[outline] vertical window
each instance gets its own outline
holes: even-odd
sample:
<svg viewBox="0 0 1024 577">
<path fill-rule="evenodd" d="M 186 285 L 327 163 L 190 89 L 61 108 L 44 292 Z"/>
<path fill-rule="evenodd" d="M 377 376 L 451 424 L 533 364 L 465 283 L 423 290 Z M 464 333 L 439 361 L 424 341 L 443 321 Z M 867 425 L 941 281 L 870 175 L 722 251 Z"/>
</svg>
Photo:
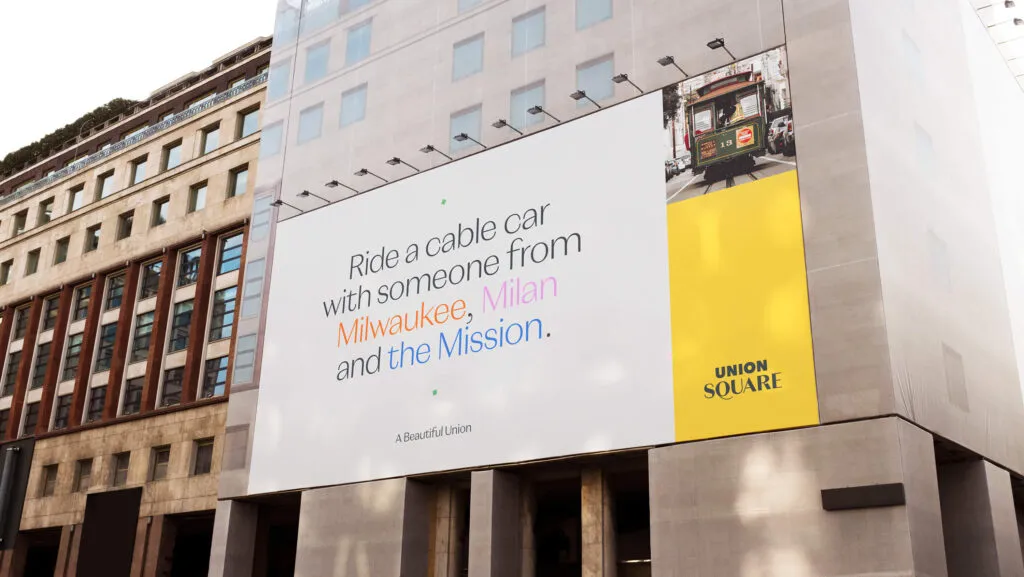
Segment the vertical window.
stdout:
<svg viewBox="0 0 1024 577">
<path fill-rule="evenodd" d="M 114 172 L 110 171 L 99 176 L 97 180 L 96 197 L 98 199 L 103 199 L 114 193 Z"/>
<path fill-rule="evenodd" d="M 23 339 L 27 331 L 28 322 L 29 320 L 30 310 L 29 306 L 25 306 L 17 309 L 16 308 L 13 335 L 13 340 Z"/>
<path fill-rule="evenodd" d="M 232 335 L 233 324 L 235 315 L 237 287 L 230 287 L 215 292 L 209 337 L 210 341 L 218 340 L 228 338 Z"/>
<path fill-rule="evenodd" d="M 181 400 L 182 381 L 184 368 L 180 367 L 166 370 L 164 374 L 164 380 L 160 406 L 165 407 L 179 404 Z"/>
<path fill-rule="evenodd" d="M 151 227 L 161 226 L 167 222 L 169 209 L 169 197 L 162 197 L 162 198 L 155 200 L 152 205 Z"/>
<path fill-rule="evenodd" d="M 219 145 L 219 123 L 202 130 L 201 137 L 201 146 L 202 154 L 207 154 L 216 149 Z"/>
<path fill-rule="evenodd" d="M 61 430 L 67 428 L 69 421 L 73 394 L 66 394 L 58 396 L 53 429 L 56 430 Z"/>
<path fill-rule="evenodd" d="M 346 66 L 352 65 L 361 61 L 368 57 L 370 53 L 371 37 L 371 21 L 367 21 L 349 28 L 347 32 L 345 62 Z"/>
<path fill-rule="evenodd" d="M 88 490 L 91 486 L 91 477 L 93 464 L 93 460 L 91 458 L 77 461 L 76 466 L 76 471 L 74 485 L 74 492 L 83 492 Z"/>
<path fill-rule="evenodd" d="M 54 265 L 66 262 L 69 249 L 70 241 L 70 237 L 64 237 L 59 239 L 58 239 L 55 245 L 54 261 Z"/>
<path fill-rule="evenodd" d="M 189 193 L 188 208 L 187 212 L 192 213 L 204 209 L 205 207 L 207 191 L 207 183 L 204 182 L 191 187 Z"/>
<path fill-rule="evenodd" d="M 137 377 L 126 381 L 124 404 L 123 403 L 122 415 L 130 415 L 139 413 L 141 408 L 142 394 L 144 386 L 145 377 Z"/>
<path fill-rule="evenodd" d="M 147 263 L 143 266 L 140 293 L 140 300 L 151 298 L 157 295 L 162 267 L 162 261 L 158 260 Z"/>
<path fill-rule="evenodd" d="M 251 382 L 253 377 L 257 340 L 256 335 L 246 335 L 238 338 L 236 344 L 236 353 L 233 376 L 233 383 L 244 383 Z"/>
<path fill-rule="evenodd" d="M 77 210 L 83 206 L 84 202 L 84 185 L 80 185 L 69 190 L 69 199 L 68 204 L 69 208 L 68 213 Z"/>
<path fill-rule="evenodd" d="M 545 42 L 545 8 L 541 7 L 513 19 L 513 28 L 511 52 L 513 57 L 523 54 L 543 46 Z"/>
<path fill-rule="evenodd" d="M 143 156 L 131 162 L 131 184 L 134 185 L 139 183 L 145 179 L 146 171 L 147 156 Z"/>
<path fill-rule="evenodd" d="M 191 321 L 194 301 L 192 299 L 175 304 L 172 322 L 171 337 L 169 347 L 169 352 L 174 352 L 183 350 L 188 346 L 189 336 L 189 332 Z"/>
<path fill-rule="evenodd" d="M 9 423 L 10 415 L 10 409 L 5 409 L 0 412 L 0 436 L 6 435 L 7 427 Z"/>
<path fill-rule="evenodd" d="M 458 12 L 461 13 L 470 9 L 474 7 L 482 2 L 482 0 L 458 0 Z"/>
<path fill-rule="evenodd" d="M 238 233 L 234 235 L 222 238 L 220 242 L 220 252 L 218 274 L 219 275 L 238 270 L 241 262 L 243 233 Z"/>
<path fill-rule="evenodd" d="M 614 85 L 612 79 L 614 75 L 613 60 L 612 55 L 603 57 L 577 66 L 577 89 L 582 90 L 592 99 L 596 101 L 611 98 L 614 94 Z M 587 105 L 586 100 L 577 101 L 578 108 Z"/>
<path fill-rule="evenodd" d="M 41 249 L 34 249 L 27 254 L 25 276 L 31 275 L 37 272 Z"/>
<path fill-rule="evenodd" d="M 8 284 L 10 277 L 10 272 L 13 267 L 13 260 L 8 260 L 0 264 L 0 286 Z"/>
<path fill-rule="evenodd" d="M 195 459 L 192 474 L 194 476 L 209 474 L 212 469 L 214 439 L 204 439 L 195 441 Z"/>
<path fill-rule="evenodd" d="M 167 145 L 163 148 L 162 155 L 162 170 L 166 171 L 175 168 L 181 164 L 182 158 L 182 144 L 181 139 L 177 141 Z"/>
<path fill-rule="evenodd" d="M 245 165 L 232 170 L 229 177 L 228 198 L 240 196 L 246 193 L 248 182 L 248 165 Z"/>
<path fill-rule="evenodd" d="M 113 322 L 102 326 L 100 330 L 96 364 L 94 372 L 97 373 L 109 370 L 112 358 L 115 339 L 117 328 L 117 322 Z"/>
<path fill-rule="evenodd" d="M 116 235 L 117 241 L 131 236 L 134 218 L 134 210 L 131 210 L 119 215 Z"/>
<path fill-rule="evenodd" d="M 51 221 L 52 220 L 54 205 L 54 200 L 52 197 L 39 203 L 37 219 L 37 225 L 41 226 Z"/>
<path fill-rule="evenodd" d="M 15 237 L 25 231 L 28 211 L 26 209 L 15 214 L 12 230 L 12 237 Z"/>
<path fill-rule="evenodd" d="M 170 445 L 153 448 L 151 458 L 150 481 L 158 481 L 166 478 L 170 459 Z"/>
<path fill-rule="evenodd" d="M 93 422 L 101 419 L 105 402 L 106 390 L 107 386 L 98 386 L 90 389 L 87 409 L 86 422 Z"/>
<path fill-rule="evenodd" d="M 87 253 L 95 250 L 99 247 L 101 228 L 101 224 L 96 224 L 86 229 L 84 252 Z"/>
<path fill-rule="evenodd" d="M 51 342 L 47 342 L 38 345 L 35 358 L 32 377 L 30 384 L 30 389 L 37 389 L 43 387 L 46 370 L 50 358 L 51 346 Z"/>
<path fill-rule="evenodd" d="M 342 94 L 340 117 L 340 126 L 344 127 L 355 123 L 364 119 L 366 114 L 367 94 L 367 85 L 363 84 L 347 91 Z"/>
<path fill-rule="evenodd" d="M 42 484 L 40 494 L 42 497 L 46 497 L 54 495 L 56 486 L 59 466 L 58 464 L 51 464 L 43 467 L 42 474 Z"/>
<path fill-rule="evenodd" d="M 150 346 L 154 320 L 154 312 L 151 311 L 137 315 L 134 337 L 132 343 L 131 355 L 129 362 L 132 363 L 143 361 L 147 359 Z"/>
<path fill-rule="evenodd" d="M 329 41 L 325 41 L 317 44 L 306 49 L 306 55 L 304 79 L 304 83 L 308 84 L 326 76 L 328 69 L 329 54 L 330 48 Z"/>
<path fill-rule="evenodd" d="M 576 30 L 582 30 L 608 19 L 612 18 L 612 0 L 576 0 Z"/>
<path fill-rule="evenodd" d="M 91 292 L 92 286 L 87 284 L 80 286 L 75 289 L 75 304 L 73 316 L 73 320 L 76 321 L 84 320 L 88 313 L 89 304 L 91 299 Z"/>
<path fill-rule="evenodd" d="M 238 120 L 239 131 L 238 138 L 244 138 L 257 132 L 259 128 L 259 108 L 255 108 L 239 113 L 239 122 Z"/>
<path fill-rule="evenodd" d="M 265 270 L 265 259 L 256 259 L 248 263 L 245 274 L 245 284 L 243 288 L 243 295 L 241 313 L 242 318 L 251 318 L 257 315 L 261 306 L 262 288 Z"/>
<path fill-rule="evenodd" d="M 319 138 L 322 132 L 323 105 L 321 103 L 314 106 L 304 109 L 300 112 L 297 139 L 297 144 L 301 144 Z"/>
<path fill-rule="evenodd" d="M 119 308 L 122 302 L 126 278 L 125 274 L 123 273 L 109 277 L 107 285 L 107 293 L 105 305 L 105 310 L 111 310 Z"/>
<path fill-rule="evenodd" d="M 206 360 L 202 387 L 201 398 L 209 398 L 223 395 L 226 387 L 228 363 L 228 356 Z"/>
<path fill-rule="evenodd" d="M 62 381 L 66 381 L 76 379 L 83 339 L 83 333 L 78 333 L 68 337 L 68 345 L 65 354 L 64 361 L 64 365 L 61 378 Z"/>
<path fill-rule="evenodd" d="M 21 351 L 16 351 L 9 354 L 6 365 L 2 390 L 0 390 L 0 397 L 5 397 L 13 395 L 16 383 L 21 357 Z"/>
<path fill-rule="evenodd" d="M 481 107 L 479 105 L 456 113 L 451 116 L 450 123 L 450 134 L 449 138 L 450 152 L 455 153 L 475 145 L 472 141 L 467 140 L 462 142 L 455 141 L 454 137 L 460 133 L 464 133 L 476 140 L 480 141 L 481 123 Z"/>
<path fill-rule="evenodd" d="M 281 150 L 282 128 L 281 122 L 276 122 L 263 129 L 260 140 L 260 149 L 259 154 L 261 158 L 269 157 L 278 154 Z"/>
<path fill-rule="evenodd" d="M 114 456 L 112 482 L 113 487 L 120 487 L 126 485 L 127 481 L 130 464 L 130 452 L 123 452 L 115 455 Z"/>
<path fill-rule="evenodd" d="M 43 305 L 43 317 L 42 322 L 44 331 L 55 328 L 59 311 L 59 295 L 54 295 L 45 299 Z"/>
<path fill-rule="evenodd" d="M 453 57 L 452 80 L 455 81 L 472 75 L 481 72 L 483 68 L 484 38 L 483 34 L 479 34 L 470 38 L 455 43 L 453 49 Z"/>
<path fill-rule="evenodd" d="M 288 62 L 281 62 L 271 66 L 266 97 L 269 102 L 280 98 L 288 92 L 289 85 L 290 67 Z"/>
<path fill-rule="evenodd" d="M 20 436 L 24 437 L 33 434 L 38 422 L 39 410 L 39 402 L 27 404 L 23 427 Z"/>
<path fill-rule="evenodd" d="M 198 278 L 201 256 L 201 247 L 195 247 L 180 253 L 180 259 L 177 284 L 178 287 L 186 286 L 197 282 Z"/>
</svg>

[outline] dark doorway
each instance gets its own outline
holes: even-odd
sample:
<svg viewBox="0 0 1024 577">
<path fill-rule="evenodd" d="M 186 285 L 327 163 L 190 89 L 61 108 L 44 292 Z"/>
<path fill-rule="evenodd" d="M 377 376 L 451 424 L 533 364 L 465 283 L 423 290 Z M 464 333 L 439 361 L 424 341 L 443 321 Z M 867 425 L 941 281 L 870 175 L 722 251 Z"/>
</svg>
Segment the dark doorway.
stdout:
<svg viewBox="0 0 1024 577">
<path fill-rule="evenodd" d="M 83 522 L 77 573 L 78 577 L 129 577 L 130 573 L 142 491 L 141 487 L 127 490 L 88 494 Z"/>
<path fill-rule="evenodd" d="M 60 528 L 22 533 L 18 539 L 26 539 L 26 552 L 24 577 L 53 577 L 56 568 L 61 532 Z"/>
<path fill-rule="evenodd" d="M 300 510 L 300 493 L 291 493 L 264 498 L 258 501 L 259 507 L 255 551 L 253 577 L 293 577 L 294 573 Z"/>
<path fill-rule="evenodd" d="M 208 573 L 214 521 L 214 511 L 193 514 L 168 516 L 167 520 L 174 525 L 174 543 L 172 551 L 170 577 L 183 577 L 204 576 Z"/>
<path fill-rule="evenodd" d="M 614 506 L 617 573 L 618 577 L 651 577 L 650 514 L 649 483 L 647 470 L 614 474 L 609 477 L 609 488 L 612 493 Z"/>
<path fill-rule="evenodd" d="M 535 577 L 580 577 L 582 573 L 581 552 L 581 486 L 579 477 L 567 479 L 539 482 L 535 484 L 536 510 L 534 526 L 536 552 Z"/>
</svg>

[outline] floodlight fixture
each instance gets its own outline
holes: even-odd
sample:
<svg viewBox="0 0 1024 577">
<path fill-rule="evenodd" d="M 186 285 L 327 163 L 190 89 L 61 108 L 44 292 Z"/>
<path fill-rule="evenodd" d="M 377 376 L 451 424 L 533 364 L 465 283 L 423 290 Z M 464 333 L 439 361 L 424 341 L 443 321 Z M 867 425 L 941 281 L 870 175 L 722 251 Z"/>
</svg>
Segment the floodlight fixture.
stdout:
<svg viewBox="0 0 1024 577">
<path fill-rule="evenodd" d="M 417 172 L 420 172 L 420 170 L 414 166 L 404 161 L 400 158 L 396 156 L 386 161 L 387 165 L 396 166 L 402 164 L 407 166 Z"/>
<path fill-rule="evenodd" d="M 735 61 L 736 59 L 735 55 L 733 55 L 726 45 L 724 38 L 718 37 L 707 43 L 708 48 L 712 50 L 723 49 L 729 55 L 731 59 Z"/>
<path fill-rule="evenodd" d="M 301 213 L 305 211 L 280 199 L 277 199 L 270 204 L 274 207 L 279 207 L 283 205 L 287 206 L 296 210 Z"/>
<path fill-rule="evenodd" d="M 556 117 L 539 105 L 535 105 L 527 110 L 528 113 L 532 115 L 543 114 L 551 118 L 560 124 L 561 120 Z"/>
<path fill-rule="evenodd" d="M 473 142 L 485 149 L 487 148 L 487 146 L 470 136 L 466 132 L 462 132 L 457 134 L 452 137 L 457 142 L 464 142 L 468 140 Z"/>
<path fill-rule="evenodd" d="M 676 62 L 673 56 L 667 55 L 657 60 L 658 64 L 664 67 L 669 65 L 673 66 L 682 73 L 686 77 L 690 77 Z"/>
<path fill-rule="evenodd" d="M 570 98 L 578 102 L 583 99 L 585 99 L 592 103 L 598 108 L 602 108 L 600 104 L 599 104 L 586 94 L 585 90 L 578 90 L 570 94 Z"/>
<path fill-rule="evenodd" d="M 330 201 L 323 197 L 311 192 L 308 190 L 302 190 L 297 196 L 305 198 L 312 196 L 322 201 L 326 204 L 330 204 Z"/>
<path fill-rule="evenodd" d="M 492 123 L 492 127 L 499 129 L 505 127 L 509 128 L 517 133 L 522 136 L 524 134 L 520 130 L 510 124 L 504 119 L 499 118 L 498 120 Z"/>
<path fill-rule="evenodd" d="M 433 145 L 428 144 L 423 147 L 420 150 L 421 153 L 428 154 L 434 152 L 443 156 L 450 161 L 453 160 L 451 156 L 437 149 Z"/>
<path fill-rule="evenodd" d="M 634 88 L 641 94 L 644 94 L 644 91 L 631 80 L 629 79 L 628 74 L 622 73 L 613 77 L 612 79 L 614 83 L 619 84 L 625 82 L 629 84 Z"/>
</svg>

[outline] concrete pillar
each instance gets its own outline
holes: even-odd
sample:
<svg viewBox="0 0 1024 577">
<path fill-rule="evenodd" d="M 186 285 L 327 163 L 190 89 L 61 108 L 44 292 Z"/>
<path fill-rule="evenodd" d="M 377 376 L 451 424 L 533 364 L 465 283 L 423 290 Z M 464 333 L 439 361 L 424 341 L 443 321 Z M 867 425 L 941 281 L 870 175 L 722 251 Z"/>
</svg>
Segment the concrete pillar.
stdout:
<svg viewBox="0 0 1024 577">
<path fill-rule="evenodd" d="M 54 577 L 74 577 L 77 572 L 77 561 L 81 539 L 81 524 L 75 525 L 63 526 L 60 540 Z"/>
<path fill-rule="evenodd" d="M 972 461 L 946 464 L 939 467 L 939 482 L 942 512 L 942 522 L 949 577 L 1024 577 L 1024 566 L 1010 480 L 1008 472 L 986 461 Z"/>
<path fill-rule="evenodd" d="M 13 547 L 4 551 L 3 557 L 0 561 L 0 577 L 22 577 L 27 554 L 28 546 L 27 539 L 23 537 L 16 540 Z"/>
<path fill-rule="evenodd" d="M 420 483 L 403 478 L 309 490 L 302 493 L 294 577 L 361 577 L 368 574 L 377 577 L 426 577 L 428 573 L 428 560 L 432 491 Z"/>
<path fill-rule="evenodd" d="M 535 577 L 536 569 L 536 547 L 534 527 L 536 516 L 536 497 L 533 483 L 523 480 L 520 484 L 520 509 L 522 533 L 521 577 Z"/>
<path fill-rule="evenodd" d="M 776 577 L 802 577 L 868 575 L 946 577 L 938 486 L 931 435 L 901 419 L 894 417 L 667 446 L 649 451 L 652 577 L 695 577 L 713 575 Z M 821 490 L 889 485 L 902 484 L 906 504 L 834 511 L 824 510 Z"/>
<path fill-rule="evenodd" d="M 258 505 L 238 501 L 227 500 L 218 501 L 212 538 L 209 572 L 208 577 L 251 577 L 253 570 L 254 549 L 258 517 Z"/>
<path fill-rule="evenodd" d="M 519 494 L 519 480 L 512 474 L 493 470 L 473 472 L 471 477 L 469 559 L 469 577 L 519 577 L 522 560 L 522 553 Z"/>
<path fill-rule="evenodd" d="M 613 501 L 604 472 L 599 469 L 588 469 L 583 471 L 581 478 L 581 527 L 582 531 L 581 556 L 583 577 L 616 577 L 617 572 Z"/>
<path fill-rule="evenodd" d="M 449 484 L 437 487 L 435 500 L 436 512 L 435 517 L 434 560 L 433 577 L 462 577 L 459 565 L 466 544 L 462 542 L 461 537 L 465 529 L 465 520 L 461 513 L 468 504 L 468 492 L 457 489 Z"/>
</svg>

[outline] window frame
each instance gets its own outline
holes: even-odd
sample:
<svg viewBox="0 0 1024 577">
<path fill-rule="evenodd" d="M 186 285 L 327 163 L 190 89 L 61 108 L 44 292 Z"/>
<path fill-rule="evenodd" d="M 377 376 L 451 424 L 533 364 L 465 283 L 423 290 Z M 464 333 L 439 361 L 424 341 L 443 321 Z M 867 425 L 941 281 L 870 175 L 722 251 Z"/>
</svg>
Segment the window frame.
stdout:
<svg viewBox="0 0 1024 577">
<path fill-rule="evenodd" d="M 103 419 L 103 411 L 105 404 L 107 385 L 90 387 L 85 414 L 85 422 L 88 423 L 99 421 Z"/>
<path fill-rule="evenodd" d="M 240 270 L 241 268 L 245 242 L 244 231 L 237 231 L 239 232 L 222 235 L 219 241 L 217 276 Z M 230 258 L 225 259 L 225 254 L 229 251 L 237 249 L 237 256 L 232 255 Z M 226 244 L 238 237 L 238 244 L 230 247 Z M 234 263 L 232 268 L 225 270 L 224 265 L 225 262 L 229 262 Z"/>
<path fill-rule="evenodd" d="M 104 311 L 107 311 L 119 309 L 123 302 L 124 294 L 127 278 L 127 271 L 109 276 L 107 281 L 106 292 L 104 300 Z M 116 293 L 116 304 L 112 304 Z"/>
<path fill-rule="evenodd" d="M 81 459 L 76 461 L 76 468 L 73 489 L 74 493 L 86 492 L 92 487 L 92 472 L 94 464 L 93 458 Z"/>
<path fill-rule="evenodd" d="M 485 43 L 485 34 L 481 32 L 453 43 L 452 54 L 452 70 L 451 81 L 456 82 L 483 72 L 484 70 L 486 50 Z M 479 43 L 478 50 L 473 54 L 475 61 L 476 69 L 468 68 L 462 71 L 458 70 L 459 54 L 459 50 L 475 44 Z"/>
<path fill-rule="evenodd" d="M 210 327 L 208 331 L 208 343 L 231 338 L 233 334 L 233 329 L 238 307 L 238 285 L 215 290 L 211 305 L 211 314 Z M 230 300 L 218 301 L 218 296 L 233 290 Z"/>
<path fill-rule="evenodd" d="M 131 451 L 124 451 L 113 455 L 112 464 L 111 487 L 122 487 L 128 485 L 128 479 L 131 463 Z"/>
<path fill-rule="evenodd" d="M 194 311 L 195 300 L 193 298 L 174 303 L 171 318 L 170 334 L 168 340 L 168 354 L 180 351 L 187 350 L 190 343 L 189 335 Z"/>
<path fill-rule="evenodd" d="M 171 445 L 164 445 L 151 448 L 151 456 L 148 481 L 158 481 L 165 480 L 170 467 L 171 453 Z M 166 455 L 166 459 L 161 462 L 161 455 Z M 162 475 L 157 473 L 162 465 Z"/>
<path fill-rule="evenodd" d="M 159 290 L 160 282 L 162 274 L 162 267 L 163 263 L 162 258 L 142 264 L 140 284 L 139 301 L 157 297 Z"/>
<path fill-rule="evenodd" d="M 181 404 L 182 400 L 181 396 L 183 387 L 184 366 L 180 366 L 164 370 L 162 387 L 160 397 L 160 407 L 176 406 Z M 174 390 L 169 391 L 168 384 L 173 383 L 175 387 Z M 171 375 L 175 376 L 171 380 Z M 173 399 L 174 402 L 169 402 Z"/>
<path fill-rule="evenodd" d="M 81 364 L 81 359 L 82 347 L 84 340 L 84 332 L 79 332 L 67 336 L 67 344 L 62 361 L 62 365 L 60 382 L 64 382 L 76 379 L 78 370 Z M 77 343 L 74 342 L 75 337 L 79 337 Z M 69 362 L 74 358 L 74 363 Z M 68 372 L 71 371 L 70 378 Z"/>
<path fill-rule="evenodd" d="M 109 370 L 113 359 L 113 350 L 115 345 L 118 325 L 116 321 L 99 326 L 97 337 L 96 359 L 93 374 L 104 372 Z"/>
<path fill-rule="evenodd" d="M 134 222 L 134 209 L 118 214 L 118 223 L 116 233 L 116 240 L 122 240 L 131 236 Z"/>
<path fill-rule="evenodd" d="M 190 469 L 190 476 L 195 477 L 213 473 L 213 461 L 215 442 L 215 438 L 205 438 L 193 440 L 193 453 L 192 466 Z"/>
<path fill-rule="evenodd" d="M 97 224 L 87 227 L 85 233 L 85 241 L 83 247 L 83 255 L 99 249 L 102 229 L 102 223 L 97 223 Z"/>
<path fill-rule="evenodd" d="M 138 313 L 135 318 L 134 332 L 130 349 L 128 355 L 128 363 L 131 364 L 148 360 L 149 350 L 152 343 L 152 336 L 155 319 L 155 311 L 147 311 L 149 312 Z M 148 322 L 143 322 L 144 318 L 148 316 Z M 141 347 L 140 345 L 144 340 L 145 346 Z"/>
<path fill-rule="evenodd" d="M 179 251 L 178 262 L 178 272 L 175 285 L 178 288 L 189 286 L 198 282 L 202 258 L 202 245 L 196 245 Z M 188 256 L 195 254 L 194 258 Z"/>
<path fill-rule="evenodd" d="M 228 354 L 224 356 L 206 359 L 204 366 L 203 377 L 201 391 L 201 398 L 205 399 L 224 395 L 227 389 L 228 375 L 228 371 L 230 364 L 230 358 Z M 219 379 L 223 374 L 223 380 Z"/>
<path fill-rule="evenodd" d="M 42 498 L 54 496 L 57 484 L 59 472 L 59 463 L 53 463 L 42 466 L 42 473 L 41 483 L 38 495 Z"/>
</svg>

